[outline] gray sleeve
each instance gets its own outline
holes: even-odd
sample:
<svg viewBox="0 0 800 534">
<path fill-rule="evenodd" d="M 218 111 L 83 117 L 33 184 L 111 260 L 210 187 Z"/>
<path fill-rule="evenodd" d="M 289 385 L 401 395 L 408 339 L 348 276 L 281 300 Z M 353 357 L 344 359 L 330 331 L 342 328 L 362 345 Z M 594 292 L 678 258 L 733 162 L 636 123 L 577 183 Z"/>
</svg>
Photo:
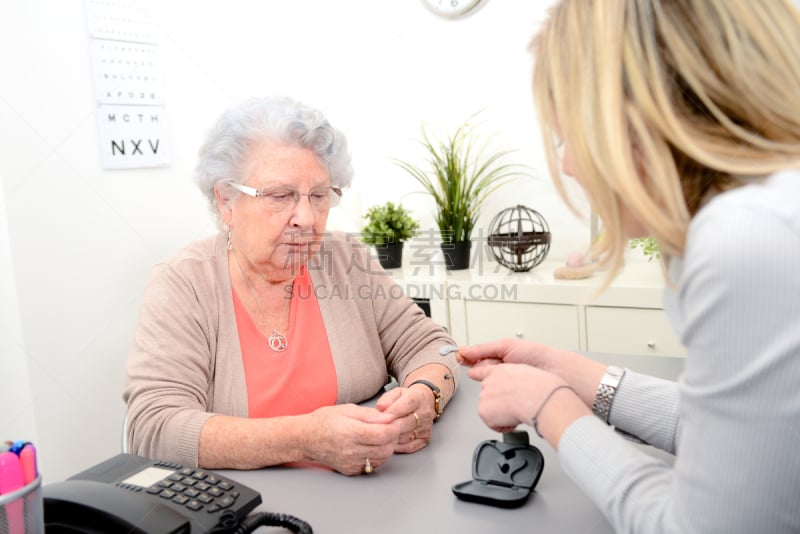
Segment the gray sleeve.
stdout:
<svg viewBox="0 0 800 534">
<path fill-rule="evenodd" d="M 670 439 L 674 440 L 676 455 L 673 466 L 657 459 L 645 447 L 628 442 L 595 417 L 583 417 L 572 424 L 560 439 L 558 455 L 563 468 L 602 510 L 618 533 L 707 533 L 800 532 L 800 456 L 795 449 L 800 433 L 800 398 L 797 393 L 797 378 L 800 374 L 800 275 L 800 218 L 796 201 L 800 196 L 800 177 L 794 174 L 792 190 L 760 200 L 763 191 L 748 189 L 703 209 L 691 226 L 676 303 L 681 320 L 681 336 L 688 353 L 685 373 L 677 384 L 679 418 L 671 416 L 674 393 L 664 384 L 648 381 L 632 373 L 622 382 L 611 411 L 612 422 L 669 450 Z M 662 393 L 670 398 L 653 402 Z"/>
<path fill-rule="evenodd" d="M 680 420 L 678 411 L 679 405 L 677 384 L 674 382 L 642 374 L 627 369 L 614 399 L 609 416 L 609 423 L 617 429 L 633 436 L 646 443 L 672 454 L 675 452 Z"/>
</svg>

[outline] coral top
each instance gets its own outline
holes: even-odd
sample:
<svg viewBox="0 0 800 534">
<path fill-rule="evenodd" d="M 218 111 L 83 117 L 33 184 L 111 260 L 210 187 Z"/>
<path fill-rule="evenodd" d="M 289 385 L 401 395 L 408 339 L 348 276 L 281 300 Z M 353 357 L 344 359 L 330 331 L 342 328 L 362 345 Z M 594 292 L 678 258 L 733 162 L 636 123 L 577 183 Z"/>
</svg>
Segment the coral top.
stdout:
<svg viewBox="0 0 800 534">
<path fill-rule="evenodd" d="M 268 339 L 261 333 L 233 290 L 234 307 L 242 354 L 247 392 L 249 418 L 260 418 L 304 414 L 321 407 L 335 404 L 338 394 L 337 378 L 327 334 L 313 286 L 307 269 L 303 267 L 295 280 L 290 308 L 290 320 L 287 334 L 288 346 L 284 352 L 276 352 L 269 348 Z"/>
</svg>

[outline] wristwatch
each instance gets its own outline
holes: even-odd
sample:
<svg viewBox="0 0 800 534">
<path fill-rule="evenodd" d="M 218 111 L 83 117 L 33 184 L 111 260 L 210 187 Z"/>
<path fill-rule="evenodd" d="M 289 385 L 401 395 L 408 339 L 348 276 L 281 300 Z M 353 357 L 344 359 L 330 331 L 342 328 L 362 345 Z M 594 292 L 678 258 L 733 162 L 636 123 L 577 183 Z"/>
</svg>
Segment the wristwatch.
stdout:
<svg viewBox="0 0 800 534">
<path fill-rule="evenodd" d="M 593 413 L 608 425 L 610 410 L 619 384 L 626 372 L 623 368 L 615 366 L 609 366 L 606 371 L 600 382 L 592 408 Z"/>
<path fill-rule="evenodd" d="M 419 379 L 411 383 L 408 387 L 410 387 L 416 384 L 422 384 L 430 388 L 433 393 L 434 397 L 434 409 L 436 414 L 433 422 L 438 421 L 442 414 L 442 400 L 443 398 L 440 389 L 434 384 L 426 380 Z"/>
</svg>

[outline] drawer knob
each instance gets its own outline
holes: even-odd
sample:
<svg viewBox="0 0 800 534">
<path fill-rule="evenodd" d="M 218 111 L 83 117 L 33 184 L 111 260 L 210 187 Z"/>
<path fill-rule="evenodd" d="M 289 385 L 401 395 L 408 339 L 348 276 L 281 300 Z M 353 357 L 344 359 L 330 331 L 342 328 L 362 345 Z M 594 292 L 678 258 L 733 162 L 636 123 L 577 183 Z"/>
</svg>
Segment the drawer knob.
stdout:
<svg viewBox="0 0 800 534">
<path fill-rule="evenodd" d="M 651 340 L 647 342 L 647 347 L 651 349 L 655 349 L 656 345 L 656 344 L 654 340 Z"/>
<path fill-rule="evenodd" d="M 515 334 L 516 337 L 520 339 L 522 339 L 524 336 L 523 332 L 518 330 Z"/>
</svg>

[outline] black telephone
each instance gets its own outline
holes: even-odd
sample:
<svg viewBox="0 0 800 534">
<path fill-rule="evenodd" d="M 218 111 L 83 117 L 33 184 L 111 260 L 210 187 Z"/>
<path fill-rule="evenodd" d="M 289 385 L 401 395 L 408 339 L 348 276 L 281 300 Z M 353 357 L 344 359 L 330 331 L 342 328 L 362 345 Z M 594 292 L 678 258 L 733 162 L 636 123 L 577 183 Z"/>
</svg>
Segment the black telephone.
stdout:
<svg viewBox="0 0 800 534">
<path fill-rule="evenodd" d="M 177 534 L 216 531 L 225 532 L 237 527 L 250 512 L 262 502 L 261 495 L 252 489 L 213 472 L 128 454 L 119 454 L 64 481 L 45 485 L 43 491 L 45 529 L 48 534 L 129 532 L 139 534 Z"/>
</svg>

